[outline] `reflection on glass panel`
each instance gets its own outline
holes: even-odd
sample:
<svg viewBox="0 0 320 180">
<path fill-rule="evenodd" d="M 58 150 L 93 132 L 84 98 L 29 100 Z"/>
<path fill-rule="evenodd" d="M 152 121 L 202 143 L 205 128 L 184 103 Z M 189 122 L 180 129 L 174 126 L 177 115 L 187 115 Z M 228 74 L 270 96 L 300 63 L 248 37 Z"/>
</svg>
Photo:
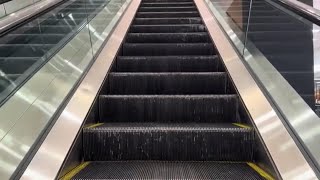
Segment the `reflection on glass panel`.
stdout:
<svg viewBox="0 0 320 180">
<path fill-rule="evenodd" d="M 4 17 L 6 14 L 4 7 L 4 6 L 2 3 L 0 6 L 0 18 Z"/>
<path fill-rule="evenodd" d="M 319 27 L 305 20 L 275 3 L 271 1 L 259 0 L 230 0 L 226 1 L 218 0 L 211 0 L 212 4 L 222 18 L 221 24 L 226 23 L 233 31 L 241 41 L 241 44 L 236 44 L 241 53 L 246 51 L 241 51 L 242 45 L 246 46 L 248 54 L 243 54 L 244 58 L 252 54 L 257 56 L 257 52 L 262 53 L 258 56 L 264 56 L 270 64 L 282 75 L 308 105 L 314 110 L 316 109 L 315 102 L 315 89 L 314 82 L 315 78 L 314 69 L 314 60 L 316 60 L 318 49 L 316 44 L 319 40 L 315 36 L 319 34 Z M 227 32 L 232 40 L 234 37 L 230 36 L 230 32 Z"/>
<path fill-rule="evenodd" d="M 98 13 L 95 16 L 89 23 L 91 36 L 92 37 L 91 41 L 94 48 L 93 49 L 93 53 L 95 54 L 106 38 L 112 29 L 112 28 L 120 17 L 116 15 L 126 1 L 127 0 L 110 0 L 108 4 Z"/>
<path fill-rule="evenodd" d="M 314 74 L 313 68 L 314 66 L 314 42 L 313 44 L 314 31 L 318 33 L 319 28 L 315 31 L 315 27 L 310 26 L 311 23 L 308 22 L 296 17 L 296 15 L 280 7 L 274 3 L 262 0 L 242 0 L 234 1 L 230 0 L 226 1 L 212 0 L 214 6 L 222 16 L 244 45 L 251 44 L 251 48 L 246 48 L 250 54 L 255 54 L 257 51 L 263 55 L 289 83 L 312 109 L 315 109 Z M 237 49 L 241 49 L 240 45 Z M 245 53 L 243 57 L 247 57 Z"/>
<path fill-rule="evenodd" d="M 313 25 L 313 36 L 314 62 L 314 72 L 315 88 L 316 106 L 316 110 L 318 115 L 320 116 L 320 50 L 320 27 L 317 25 Z M 314 1 L 310 0 L 308 2 L 304 2 L 310 5 L 310 4 L 315 8 L 320 10 L 320 1 Z"/>
<path fill-rule="evenodd" d="M 104 0 L 96 1 L 75 0 L 73 1 L 68 1 L 60 6 L 49 12 L 29 22 L 0 38 L 0 102 L 8 96 L 15 88 L 20 86 L 36 69 L 40 67 L 71 38 L 72 38 L 83 25 L 87 24 L 87 13 L 91 14 L 95 11 L 98 11 L 106 5 L 109 2 Z"/>
<path fill-rule="evenodd" d="M 246 38 L 240 42 L 228 31 L 234 31 L 233 25 L 236 23 L 240 24 L 234 20 L 230 21 L 233 17 L 227 18 L 216 17 L 236 47 L 242 47 L 241 43 L 245 44 L 243 51 L 239 52 L 242 56 L 245 63 L 269 99 L 277 112 L 281 115 L 286 125 L 288 125 L 303 147 L 317 167 L 320 167 L 319 139 L 320 135 L 319 131 L 320 123 L 320 110 L 318 105 L 320 102 L 320 54 L 319 47 L 320 27 L 271 0 L 237 0 L 242 4 L 251 2 L 247 24 L 247 28 L 243 32 Z M 215 9 L 211 8 L 214 14 L 218 14 Z M 210 2 L 215 2 L 218 0 L 210 0 Z M 228 16 L 232 16 L 229 12 Z"/>
<path fill-rule="evenodd" d="M 245 32 L 247 28 L 247 24 L 249 15 L 250 5 L 250 1 L 228 0 L 211 0 L 212 6 L 218 13 L 215 13 L 215 16 L 219 16 L 220 18 L 224 19 L 236 35 L 236 36 L 240 41 L 244 43 L 245 39 Z M 239 43 L 237 47 L 241 52 L 243 49 L 243 45 L 242 47 Z"/>
<path fill-rule="evenodd" d="M 314 85 L 314 74 L 313 69 L 314 63 L 313 61 L 314 57 L 313 40 L 312 25 L 311 27 L 306 23 L 296 18 L 294 14 L 277 7 L 264 1 L 257 0 L 253 0 L 253 2 L 258 2 L 264 5 L 260 7 L 252 6 L 251 13 L 251 17 L 249 20 L 249 26 L 247 34 L 247 40 L 253 43 L 255 47 L 259 50 L 276 69 L 289 83 L 311 108 L 315 110 Z M 252 54 L 252 50 L 249 47 L 248 51 Z"/>
<path fill-rule="evenodd" d="M 74 0 L 72 1 L 67 1 L 53 10 L 29 22 L 0 38 L 0 94 L 4 99 L 7 91 L 10 93 L 17 90 L 0 108 L 0 116 L 4 117 L 0 123 L 0 158 L 2 162 L 0 165 L 0 177 L 3 179 L 9 179 L 43 131 L 52 120 L 65 101 L 93 61 L 97 51 L 101 46 L 115 26 L 130 1 L 131 0 Z M 20 89 L 20 84 L 24 81 L 26 82 Z"/>
</svg>

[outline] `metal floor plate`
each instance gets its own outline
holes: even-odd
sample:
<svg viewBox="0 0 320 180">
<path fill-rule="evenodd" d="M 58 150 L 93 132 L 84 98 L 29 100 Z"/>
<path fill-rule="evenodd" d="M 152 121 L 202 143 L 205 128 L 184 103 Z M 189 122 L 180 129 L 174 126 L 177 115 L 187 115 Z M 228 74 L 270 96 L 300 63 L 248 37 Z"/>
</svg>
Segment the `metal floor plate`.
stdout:
<svg viewBox="0 0 320 180">
<path fill-rule="evenodd" d="M 211 162 L 180 162 L 158 161 L 110 161 L 106 162 L 92 162 L 88 164 L 85 168 L 73 177 L 72 179 L 76 180 L 97 179 L 202 179 L 200 180 L 209 179 L 220 179 L 255 180 L 264 179 L 254 170 L 246 163 L 237 163 Z"/>
</svg>

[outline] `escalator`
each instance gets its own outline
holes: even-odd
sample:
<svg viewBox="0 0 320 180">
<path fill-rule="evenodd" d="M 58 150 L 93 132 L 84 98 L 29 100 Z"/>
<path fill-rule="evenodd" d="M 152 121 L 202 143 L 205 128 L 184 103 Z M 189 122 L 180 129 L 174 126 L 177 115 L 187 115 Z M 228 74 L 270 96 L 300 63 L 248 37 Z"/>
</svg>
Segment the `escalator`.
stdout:
<svg viewBox="0 0 320 180">
<path fill-rule="evenodd" d="M 65 175 L 62 179 L 274 179 L 257 165 L 259 138 L 237 92 L 211 39 L 196 7 L 192 0 L 142 0 L 138 10 L 104 84 L 98 98 L 98 110 L 94 111 L 95 115 L 94 123 L 83 128 L 81 134 L 83 149 L 82 157 L 84 162 Z"/>
</svg>

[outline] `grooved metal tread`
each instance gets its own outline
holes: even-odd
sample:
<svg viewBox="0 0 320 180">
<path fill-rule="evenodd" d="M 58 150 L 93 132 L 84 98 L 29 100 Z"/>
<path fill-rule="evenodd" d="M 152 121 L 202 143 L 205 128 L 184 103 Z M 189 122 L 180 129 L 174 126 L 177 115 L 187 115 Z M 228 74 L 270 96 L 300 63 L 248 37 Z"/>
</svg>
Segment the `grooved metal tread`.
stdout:
<svg viewBox="0 0 320 180">
<path fill-rule="evenodd" d="M 160 160 L 193 161 L 252 161 L 253 155 L 254 133 L 252 128 L 241 125 L 238 126 L 230 123 L 152 123 L 106 123 L 101 125 L 98 124 L 84 129 L 83 132 L 84 160 L 88 161 L 141 160 Z"/>
<path fill-rule="evenodd" d="M 76 180 L 81 180 L 114 179 L 122 180 L 127 179 L 127 180 L 140 179 L 172 179 L 207 180 L 217 179 L 242 180 L 263 180 L 263 178 L 253 169 L 246 163 L 213 162 L 180 162 L 172 161 L 174 162 L 166 161 L 110 161 L 106 162 L 91 162 L 71 179 Z"/>
</svg>

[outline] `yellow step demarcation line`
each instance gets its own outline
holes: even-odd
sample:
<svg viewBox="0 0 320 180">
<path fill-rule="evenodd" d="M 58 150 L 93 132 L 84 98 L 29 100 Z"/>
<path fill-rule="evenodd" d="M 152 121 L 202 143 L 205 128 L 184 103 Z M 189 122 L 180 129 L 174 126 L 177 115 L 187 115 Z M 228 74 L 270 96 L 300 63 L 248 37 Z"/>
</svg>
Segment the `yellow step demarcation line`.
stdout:
<svg viewBox="0 0 320 180">
<path fill-rule="evenodd" d="M 247 162 L 248 165 L 253 169 L 261 176 L 265 178 L 267 180 L 275 180 L 274 178 L 262 169 L 255 164 L 251 162 Z"/>
<path fill-rule="evenodd" d="M 97 124 L 92 124 L 85 127 L 86 128 L 94 128 L 104 124 L 105 123 L 95 123 Z"/>
<path fill-rule="evenodd" d="M 72 170 L 60 179 L 63 180 L 70 180 L 72 178 L 87 166 L 91 163 L 89 162 L 84 162 Z M 248 165 L 253 169 L 260 175 L 263 177 L 268 180 L 275 180 L 274 178 L 262 169 L 255 164 L 250 162 L 247 162 Z M 232 123 L 233 125 L 238 126 L 244 128 L 250 128 L 252 127 L 239 123 Z M 99 126 L 105 123 L 96 123 L 98 124 L 93 124 L 86 127 L 87 128 L 94 128 Z M 243 163 L 241 162 L 231 162 L 234 163 Z"/>
<path fill-rule="evenodd" d="M 73 169 L 61 178 L 60 180 L 69 180 L 71 179 L 82 170 L 90 164 L 90 162 L 83 162 L 83 163 L 79 165 Z"/>
<path fill-rule="evenodd" d="M 238 126 L 244 128 L 252 128 L 249 126 L 244 124 L 238 123 L 232 123 L 233 125 Z"/>
</svg>

